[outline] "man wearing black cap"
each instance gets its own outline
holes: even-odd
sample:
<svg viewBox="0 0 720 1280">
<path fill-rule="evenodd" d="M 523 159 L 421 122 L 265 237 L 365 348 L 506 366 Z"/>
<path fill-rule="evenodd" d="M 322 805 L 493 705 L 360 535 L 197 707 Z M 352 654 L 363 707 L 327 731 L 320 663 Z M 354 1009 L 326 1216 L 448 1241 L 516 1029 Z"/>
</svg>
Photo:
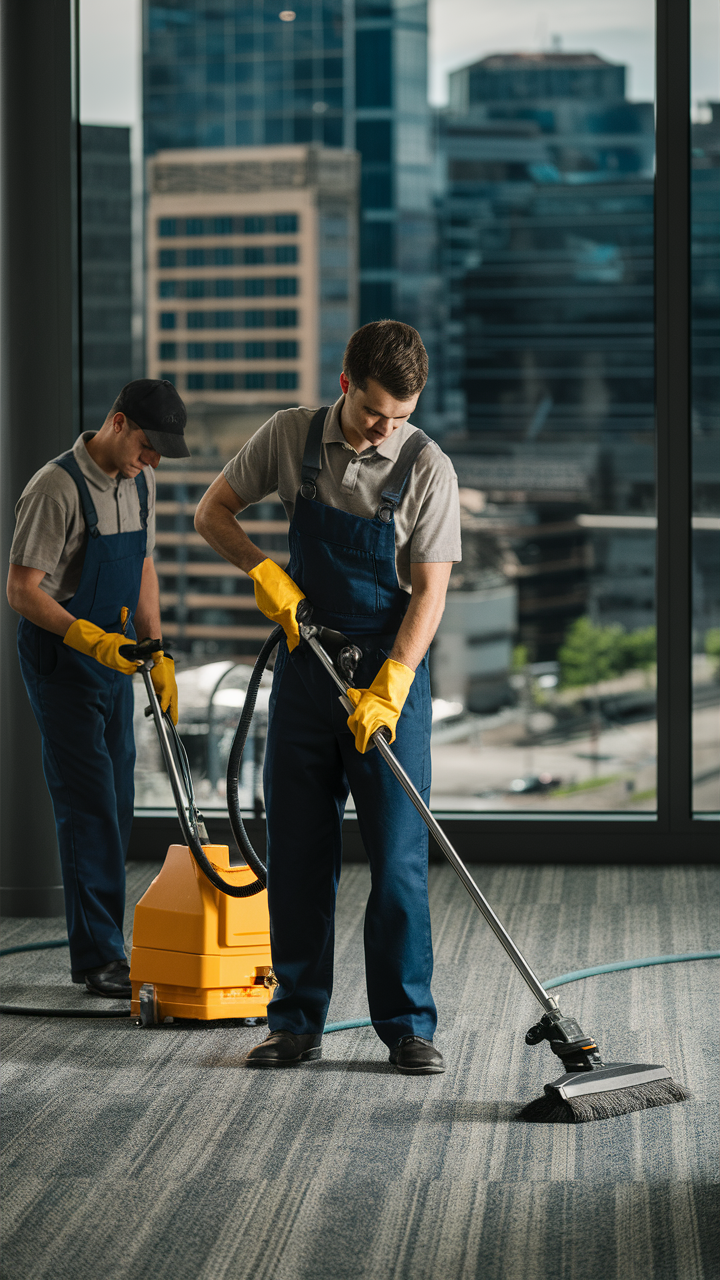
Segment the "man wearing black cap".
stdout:
<svg viewBox="0 0 720 1280">
<path fill-rule="evenodd" d="M 160 457 L 190 456 L 184 437 L 186 409 L 171 382 L 140 378 L 124 387 L 99 431 L 83 433 L 68 452 L 44 466 L 28 483 L 17 505 L 7 592 L 10 605 L 22 615 L 17 636 L 21 670 L 42 736 L 44 773 L 53 802 L 63 876 L 72 979 L 97 995 L 131 997 L 123 937 L 126 853 L 132 819 L 134 793 L 133 676 L 138 666 L 121 652 L 128 642 L 161 637 L 158 578 L 152 560 L 155 532 L 155 476 Z M 153 654 L 152 680 L 162 705 L 177 723 L 177 691 L 172 658 L 159 647 Z"/>
</svg>

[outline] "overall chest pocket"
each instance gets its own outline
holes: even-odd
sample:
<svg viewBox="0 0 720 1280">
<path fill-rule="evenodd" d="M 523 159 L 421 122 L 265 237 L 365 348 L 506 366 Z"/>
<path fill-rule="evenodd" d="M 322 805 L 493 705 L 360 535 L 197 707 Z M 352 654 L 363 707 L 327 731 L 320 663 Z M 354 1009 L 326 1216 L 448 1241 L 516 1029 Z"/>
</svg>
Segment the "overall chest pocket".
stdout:
<svg viewBox="0 0 720 1280">
<path fill-rule="evenodd" d="M 142 567 L 142 560 L 135 555 L 112 560 L 104 561 L 99 564 L 94 590 L 89 620 L 106 630 L 119 630 L 121 626 L 121 609 L 125 605 L 133 614 L 137 605 Z"/>
<path fill-rule="evenodd" d="M 315 538 L 305 533 L 300 537 L 295 533 L 290 537 L 294 563 L 298 566 L 297 579 L 311 604 L 324 611 L 350 617 L 372 617 L 379 612 L 380 604 L 377 565 L 373 553 Z"/>
</svg>

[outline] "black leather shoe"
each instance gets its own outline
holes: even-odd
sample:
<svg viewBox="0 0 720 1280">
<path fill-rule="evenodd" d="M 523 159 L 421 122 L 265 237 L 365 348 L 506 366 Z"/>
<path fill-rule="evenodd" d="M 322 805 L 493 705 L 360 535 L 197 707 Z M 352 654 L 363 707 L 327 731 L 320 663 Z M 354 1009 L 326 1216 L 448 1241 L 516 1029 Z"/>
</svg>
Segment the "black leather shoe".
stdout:
<svg viewBox="0 0 720 1280">
<path fill-rule="evenodd" d="M 250 1050 L 245 1059 L 247 1065 L 263 1067 L 281 1067 L 320 1059 L 322 1054 L 321 1044 L 322 1034 L 297 1035 L 283 1030 L 272 1031 L 264 1041 Z"/>
<path fill-rule="evenodd" d="M 130 999 L 132 995 L 132 989 L 129 975 L 130 967 L 127 960 L 116 959 L 94 968 L 85 971 L 84 976 L 85 987 L 92 995 L 99 995 L 111 998 L 125 998 Z"/>
<path fill-rule="evenodd" d="M 442 1055 L 433 1045 L 432 1041 L 415 1036 L 410 1035 L 401 1038 L 390 1050 L 389 1060 L 403 1074 L 429 1074 L 442 1073 L 446 1070 Z"/>
</svg>

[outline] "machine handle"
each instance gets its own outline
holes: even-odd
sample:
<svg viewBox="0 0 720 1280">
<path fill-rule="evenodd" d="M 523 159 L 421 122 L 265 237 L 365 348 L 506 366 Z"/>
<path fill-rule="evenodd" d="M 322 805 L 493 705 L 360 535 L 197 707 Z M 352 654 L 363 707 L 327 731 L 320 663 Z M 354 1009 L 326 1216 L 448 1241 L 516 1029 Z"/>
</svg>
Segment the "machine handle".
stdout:
<svg viewBox="0 0 720 1280">
<path fill-rule="evenodd" d="M 131 641 L 124 645 L 120 646 L 119 653 L 129 661 L 147 661 L 154 653 L 163 648 L 162 640 L 148 638 L 139 643 Z"/>
</svg>

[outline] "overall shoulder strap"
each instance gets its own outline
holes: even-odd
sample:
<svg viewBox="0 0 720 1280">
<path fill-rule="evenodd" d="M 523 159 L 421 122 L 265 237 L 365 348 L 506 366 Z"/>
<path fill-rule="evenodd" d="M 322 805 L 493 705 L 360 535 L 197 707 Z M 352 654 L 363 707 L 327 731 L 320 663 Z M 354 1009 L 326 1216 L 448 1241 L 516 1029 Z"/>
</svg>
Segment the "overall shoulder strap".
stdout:
<svg viewBox="0 0 720 1280">
<path fill-rule="evenodd" d="M 77 487 L 85 521 L 90 535 L 94 538 L 99 537 L 97 514 L 95 510 L 85 478 L 72 450 L 69 450 L 53 460 L 53 463 L 66 471 L 74 481 Z"/>
<path fill-rule="evenodd" d="M 425 433 L 417 428 L 403 446 L 382 492 L 381 499 L 377 514 L 383 522 L 389 523 L 401 501 L 411 471 L 419 455 L 431 441 Z"/>
<path fill-rule="evenodd" d="M 147 530 L 148 512 L 148 486 L 144 471 L 141 471 L 135 479 L 135 483 L 139 501 L 141 524 L 143 530 Z"/>
<path fill-rule="evenodd" d="M 325 406 L 318 409 L 311 420 L 306 441 L 302 462 L 301 479 L 301 492 L 303 497 L 310 499 L 315 498 L 317 477 L 321 469 L 322 461 L 322 440 L 325 422 L 330 406 Z"/>
</svg>

